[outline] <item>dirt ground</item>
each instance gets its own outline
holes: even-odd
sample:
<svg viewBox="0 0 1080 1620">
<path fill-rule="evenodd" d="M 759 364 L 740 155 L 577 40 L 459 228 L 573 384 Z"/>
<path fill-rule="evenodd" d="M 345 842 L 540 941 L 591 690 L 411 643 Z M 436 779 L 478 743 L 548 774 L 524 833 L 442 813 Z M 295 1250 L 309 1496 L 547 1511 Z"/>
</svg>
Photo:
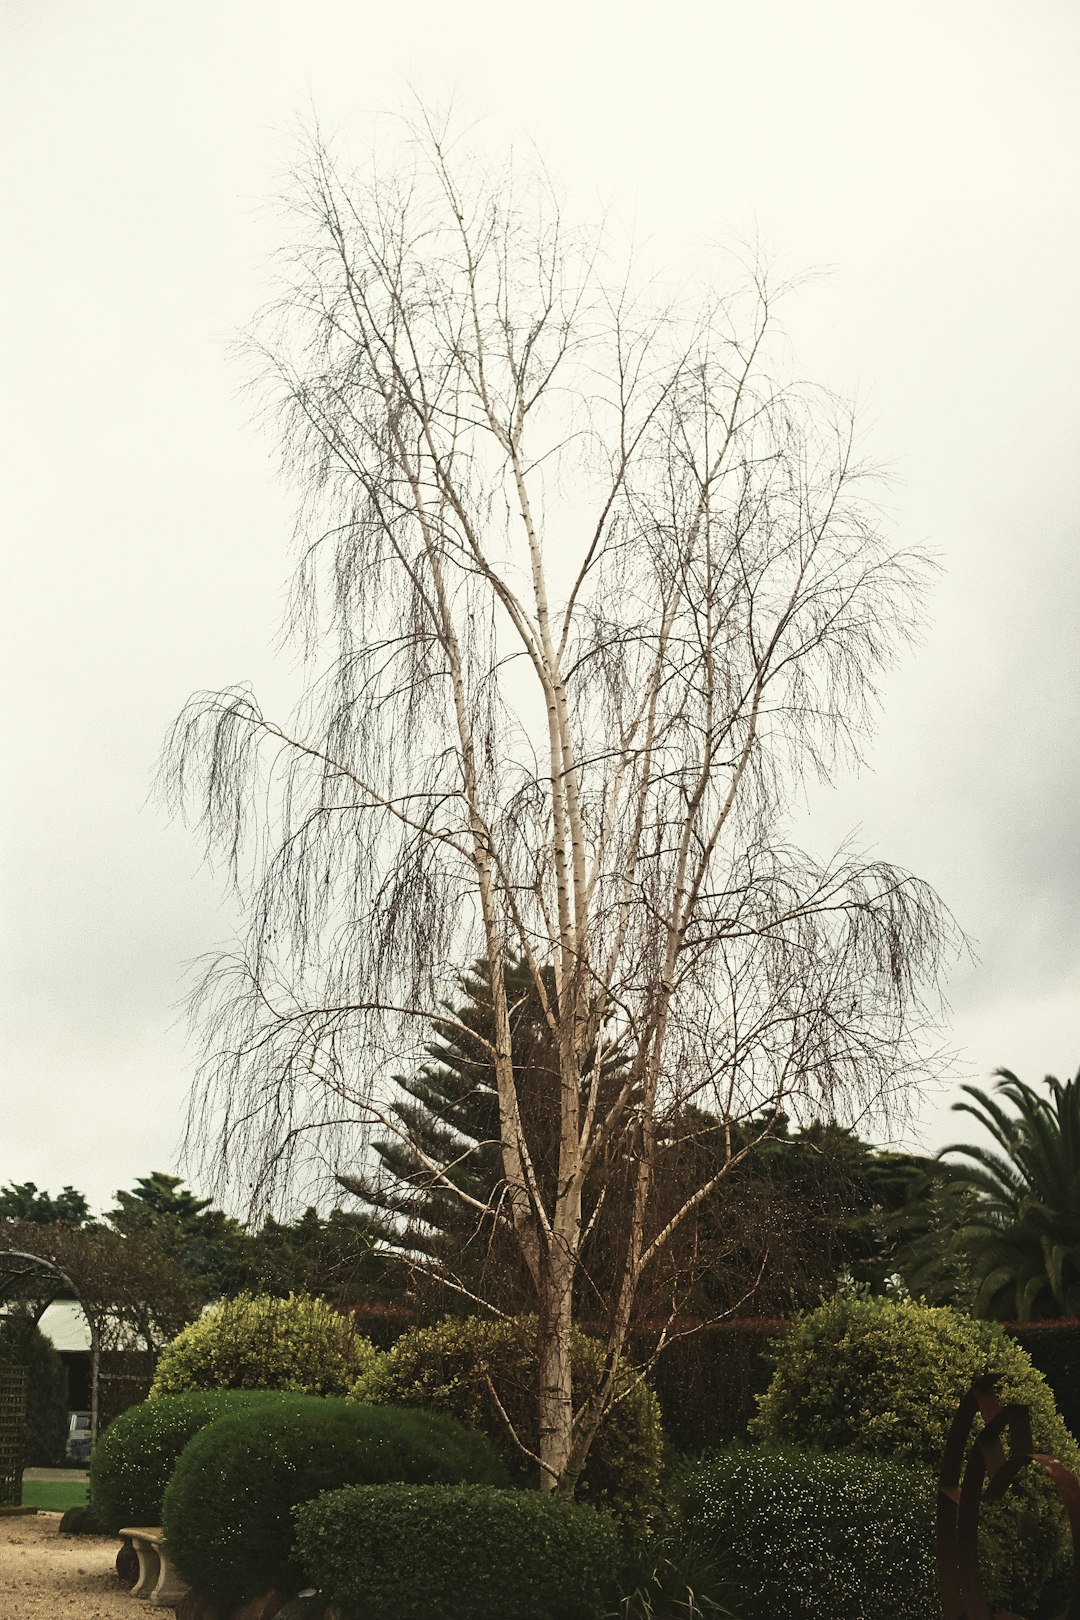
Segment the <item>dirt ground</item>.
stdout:
<svg viewBox="0 0 1080 1620">
<path fill-rule="evenodd" d="M 125 1620 L 132 1620 L 145 1609 L 116 1579 L 115 1558 L 119 1543 L 115 1538 L 58 1536 L 59 1513 L 42 1513 L 26 1516 L 0 1516 L 0 1620 Z M 169 1610 L 149 1611 L 169 1616 Z"/>
</svg>

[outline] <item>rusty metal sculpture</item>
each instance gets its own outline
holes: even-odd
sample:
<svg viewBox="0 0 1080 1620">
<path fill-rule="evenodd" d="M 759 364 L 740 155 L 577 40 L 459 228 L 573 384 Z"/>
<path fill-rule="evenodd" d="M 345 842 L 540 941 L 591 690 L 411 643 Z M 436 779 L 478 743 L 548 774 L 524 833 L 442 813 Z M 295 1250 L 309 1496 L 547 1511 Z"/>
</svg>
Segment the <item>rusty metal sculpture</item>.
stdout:
<svg viewBox="0 0 1080 1620">
<path fill-rule="evenodd" d="M 1000 1499 L 1024 1468 L 1035 1464 L 1049 1476 L 1067 1512 L 1073 1542 L 1073 1570 L 1064 1620 L 1080 1620 L 1080 1482 L 1057 1458 L 1034 1450 L 1029 1407 L 1018 1403 L 1003 1406 L 997 1398 L 993 1376 L 977 1379 L 959 1405 L 945 1445 L 939 1481 L 937 1520 L 938 1583 L 944 1620 L 1018 1620 L 1009 1613 L 990 1614 L 981 1583 L 978 1556 L 979 1515 L 982 1504 Z M 975 1417 L 981 1417 L 983 1426 L 968 1449 Z"/>
</svg>

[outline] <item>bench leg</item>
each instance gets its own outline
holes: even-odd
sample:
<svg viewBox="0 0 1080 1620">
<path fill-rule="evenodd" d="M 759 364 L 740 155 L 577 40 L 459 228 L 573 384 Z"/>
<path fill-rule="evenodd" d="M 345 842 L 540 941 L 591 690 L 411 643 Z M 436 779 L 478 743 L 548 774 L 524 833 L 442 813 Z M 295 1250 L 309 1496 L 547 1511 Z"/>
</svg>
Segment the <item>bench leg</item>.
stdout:
<svg viewBox="0 0 1080 1620">
<path fill-rule="evenodd" d="M 169 1562 L 167 1554 L 159 1549 L 158 1553 L 160 1568 L 159 1575 L 149 1600 L 152 1604 L 172 1607 L 176 1607 L 188 1592 L 189 1588 Z"/>
<path fill-rule="evenodd" d="M 161 1570 L 161 1561 L 153 1544 L 138 1537 L 133 1543 L 139 1560 L 139 1577 L 131 1591 L 135 1598 L 149 1599 L 158 1582 Z"/>
</svg>

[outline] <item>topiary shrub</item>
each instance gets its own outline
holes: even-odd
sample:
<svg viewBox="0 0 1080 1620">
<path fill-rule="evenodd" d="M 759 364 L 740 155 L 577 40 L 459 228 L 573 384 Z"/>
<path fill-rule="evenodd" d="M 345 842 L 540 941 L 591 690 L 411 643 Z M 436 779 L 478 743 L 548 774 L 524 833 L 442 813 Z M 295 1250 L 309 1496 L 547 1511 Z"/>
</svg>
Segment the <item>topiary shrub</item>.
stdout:
<svg viewBox="0 0 1080 1620">
<path fill-rule="evenodd" d="M 934 1546 L 936 1483 L 929 1469 L 850 1452 L 829 1454 L 765 1447 L 733 1449 L 717 1453 L 693 1467 L 680 1483 L 678 1531 L 704 1542 L 723 1562 L 739 1591 L 735 1606 L 742 1620 L 938 1620 Z"/>
<path fill-rule="evenodd" d="M 242 1294 L 221 1303 L 180 1332 L 161 1354 L 149 1397 L 195 1389 L 275 1389 L 314 1394 L 344 1394 L 378 1355 L 371 1342 L 357 1333 L 352 1321 L 315 1296 L 293 1293 L 285 1297 Z"/>
<path fill-rule="evenodd" d="M 570 1500 L 532 1491 L 508 1491 L 479 1486 L 446 1487 L 387 1485 L 336 1490 L 307 1503 L 297 1510 L 296 1557 L 311 1582 L 333 1603 L 368 1620 L 533 1620 L 601 1620 L 617 1590 L 621 1552 L 619 1532 L 611 1516 Z"/>
<path fill-rule="evenodd" d="M 116 1534 L 122 1526 L 159 1525 L 165 1489 L 178 1460 L 189 1440 L 201 1429 L 217 1418 L 257 1402 L 267 1403 L 281 1398 L 270 1391 L 192 1391 L 163 1397 L 130 1408 L 116 1417 L 95 1445 L 90 1468 L 90 1499 L 95 1513 L 106 1533 Z"/>
<path fill-rule="evenodd" d="M 775 1372 L 749 1428 L 768 1441 L 786 1440 L 830 1450 L 851 1449 L 938 1469 L 947 1432 L 959 1401 L 977 1375 L 995 1374 L 1000 1400 L 1024 1402 L 1031 1408 L 1034 1443 L 1080 1473 L 1080 1450 L 1056 1410 L 1051 1390 L 1023 1350 L 994 1323 L 978 1321 L 953 1310 L 906 1301 L 841 1296 L 795 1321 L 778 1348 Z M 1068 1555 L 1064 1516 L 1052 1487 L 1039 1470 L 1026 1468 L 1002 1500 L 982 1511 L 985 1547 L 984 1576 L 992 1603 L 1026 1615 L 1034 1612 L 1040 1592 L 1060 1570 Z"/>
<path fill-rule="evenodd" d="M 355 1386 L 351 1398 L 370 1402 L 429 1407 L 445 1411 L 484 1431 L 505 1454 L 517 1477 L 536 1485 L 536 1469 L 523 1458 L 491 1393 L 492 1386 L 517 1435 L 532 1452 L 538 1450 L 538 1365 L 535 1318 L 500 1320 L 447 1318 L 434 1326 L 407 1331 L 388 1352 L 376 1359 Z M 625 1525 L 646 1529 L 658 1509 L 663 1462 L 664 1437 L 656 1394 L 629 1366 L 623 1372 L 618 1401 L 608 1410 L 593 1442 L 576 1493 L 580 1500 L 609 1508 Z M 572 1375 L 577 1402 L 597 1383 L 603 1370 L 604 1348 L 599 1341 L 575 1330 L 572 1349 Z"/>
<path fill-rule="evenodd" d="M 17 1308 L 0 1319 L 0 1362 L 22 1367 L 26 1373 L 25 1449 L 24 1461 L 27 1466 L 46 1467 L 64 1463 L 68 1428 L 68 1384 L 66 1370 L 60 1357 L 29 1314 Z"/>
<path fill-rule="evenodd" d="M 293 1508 L 327 1490 L 344 1485 L 391 1482 L 507 1484 L 506 1469 L 487 1439 L 443 1414 L 358 1405 L 335 1399 L 285 1395 L 218 1418 L 192 1437 L 178 1461 L 164 1496 L 162 1522 L 170 1554 L 184 1578 L 201 1596 L 228 1608 L 271 1588 L 291 1596 L 304 1583 L 292 1557 Z"/>
</svg>

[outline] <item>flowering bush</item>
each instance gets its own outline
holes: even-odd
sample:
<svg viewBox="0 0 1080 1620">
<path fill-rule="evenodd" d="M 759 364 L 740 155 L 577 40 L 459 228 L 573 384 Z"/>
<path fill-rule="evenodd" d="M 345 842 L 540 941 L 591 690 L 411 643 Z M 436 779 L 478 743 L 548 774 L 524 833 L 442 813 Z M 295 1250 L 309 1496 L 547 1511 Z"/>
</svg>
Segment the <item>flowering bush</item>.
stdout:
<svg viewBox="0 0 1080 1620">
<path fill-rule="evenodd" d="M 149 1397 L 195 1389 L 273 1389 L 316 1394 L 344 1394 L 378 1357 L 373 1344 L 357 1333 L 352 1321 L 318 1298 L 298 1293 L 281 1298 L 266 1295 L 241 1294 L 218 1305 L 183 1330 L 162 1352 Z"/>
<path fill-rule="evenodd" d="M 930 1471 L 853 1453 L 815 1454 L 794 1447 L 737 1448 L 714 1454 L 693 1468 L 683 1480 L 679 1496 L 680 1528 L 721 1559 L 738 1589 L 737 1608 L 742 1620 L 935 1620 L 941 1609 L 935 1594 L 934 1543 L 935 1482 Z"/>
<path fill-rule="evenodd" d="M 161 1396 L 125 1410 L 109 1425 L 94 1448 L 90 1470 L 90 1500 L 97 1518 L 106 1532 L 115 1535 L 123 1526 L 160 1524 L 164 1491 L 185 1445 L 199 1430 L 223 1415 L 255 1403 L 272 1403 L 283 1398 L 273 1392 L 216 1390 Z"/>
<path fill-rule="evenodd" d="M 847 1449 L 921 1465 L 936 1473 L 956 1405 L 978 1375 L 995 1374 L 999 1399 L 1029 1405 L 1036 1448 L 1056 1455 L 1072 1470 L 1080 1472 L 1080 1450 L 1057 1412 L 1049 1386 L 1018 1344 L 993 1323 L 976 1320 L 949 1308 L 856 1296 L 840 1296 L 795 1321 L 777 1349 L 775 1372 L 749 1428 L 768 1442 L 787 1441 L 829 1450 Z M 984 1575 L 992 1604 L 1026 1614 L 1049 1579 L 1059 1573 L 1068 1553 L 1064 1515 L 1052 1486 L 1039 1469 L 1025 1468 L 1000 1502 L 984 1509 L 985 1546 Z"/>
</svg>

